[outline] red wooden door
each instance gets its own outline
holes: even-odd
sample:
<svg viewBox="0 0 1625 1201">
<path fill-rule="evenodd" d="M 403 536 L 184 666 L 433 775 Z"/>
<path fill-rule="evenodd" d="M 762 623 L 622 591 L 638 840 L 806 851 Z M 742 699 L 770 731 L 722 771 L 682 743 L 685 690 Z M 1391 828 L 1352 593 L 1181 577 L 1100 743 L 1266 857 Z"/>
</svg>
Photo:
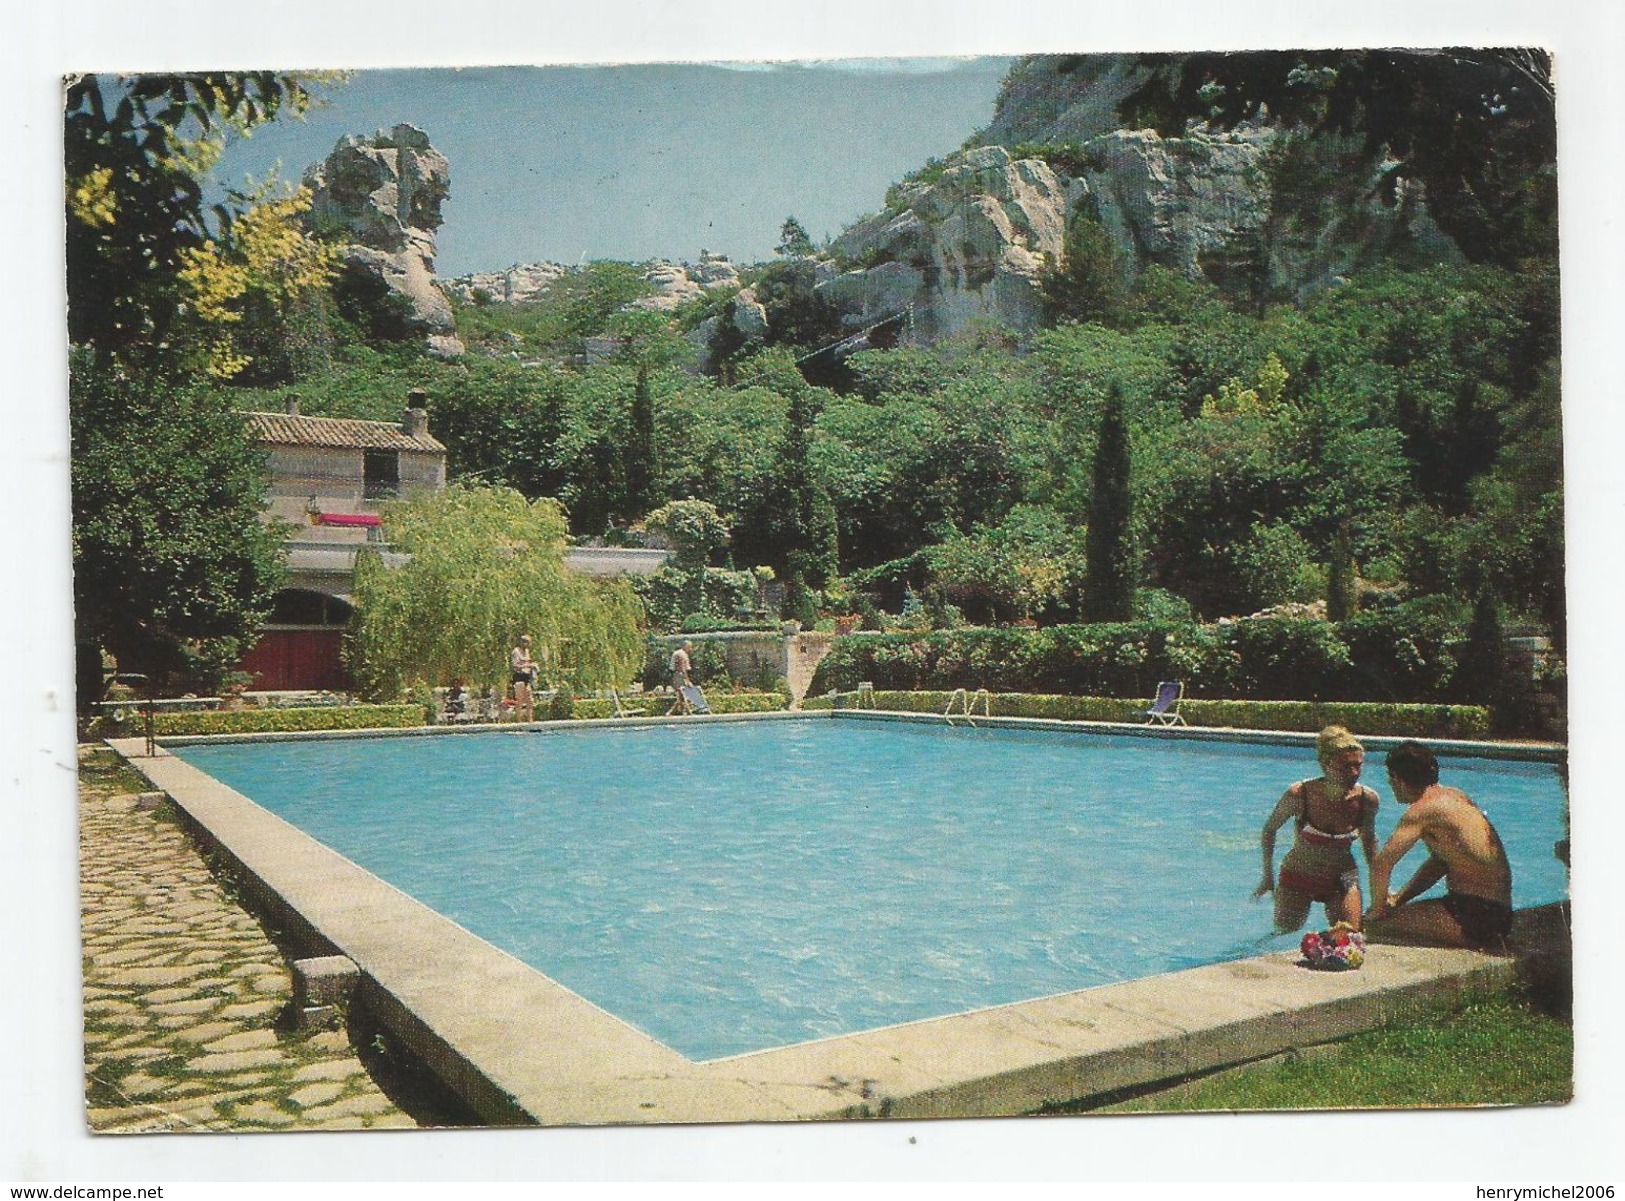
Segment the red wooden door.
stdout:
<svg viewBox="0 0 1625 1201">
<path fill-rule="evenodd" d="M 249 688 L 256 690 L 345 690 L 350 684 L 341 659 L 343 631 L 336 629 L 268 630 L 244 658 L 240 670 L 256 678 Z"/>
</svg>

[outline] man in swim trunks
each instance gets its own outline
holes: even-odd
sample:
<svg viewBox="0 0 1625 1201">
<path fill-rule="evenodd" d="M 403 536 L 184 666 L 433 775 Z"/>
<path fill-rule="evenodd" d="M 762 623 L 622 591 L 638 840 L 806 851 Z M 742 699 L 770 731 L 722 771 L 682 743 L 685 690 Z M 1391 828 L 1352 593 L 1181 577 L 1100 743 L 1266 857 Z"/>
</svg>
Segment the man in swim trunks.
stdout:
<svg viewBox="0 0 1625 1201">
<path fill-rule="evenodd" d="M 1462 791 L 1440 785 L 1437 760 L 1424 745 L 1410 740 L 1395 747 L 1385 761 L 1394 797 L 1407 809 L 1400 823 L 1371 864 L 1371 885 L 1374 902 L 1367 915 L 1367 933 L 1373 940 L 1482 949 L 1501 949 L 1512 924 L 1510 868 L 1499 836 L 1483 812 Z M 1431 854 L 1398 894 L 1387 891 L 1394 867 L 1421 840 Z M 1448 883 L 1445 897 L 1414 901 L 1442 878 Z"/>
<path fill-rule="evenodd" d="M 533 701 L 533 689 L 537 679 L 538 667 L 531 654 L 532 640 L 529 635 L 521 635 L 510 655 L 510 675 L 518 717 L 523 720 L 532 720 L 534 716 Z"/>
<path fill-rule="evenodd" d="M 1287 788 L 1262 830 L 1263 875 L 1254 897 L 1274 892 L 1275 924 L 1280 933 L 1301 929 L 1314 902 L 1323 904 L 1329 925 L 1345 921 L 1358 930 L 1362 911 L 1359 875 L 1352 848 L 1358 840 L 1370 865 L 1376 852 L 1375 818 L 1379 801 L 1374 791 L 1358 784 L 1365 750 L 1348 730 L 1334 725 L 1323 730 L 1317 738 L 1317 756 L 1323 773 L 1320 778 L 1301 781 Z M 1296 823 L 1297 838 L 1282 862 L 1278 882 L 1274 872 L 1275 833 L 1290 820 Z"/>
</svg>

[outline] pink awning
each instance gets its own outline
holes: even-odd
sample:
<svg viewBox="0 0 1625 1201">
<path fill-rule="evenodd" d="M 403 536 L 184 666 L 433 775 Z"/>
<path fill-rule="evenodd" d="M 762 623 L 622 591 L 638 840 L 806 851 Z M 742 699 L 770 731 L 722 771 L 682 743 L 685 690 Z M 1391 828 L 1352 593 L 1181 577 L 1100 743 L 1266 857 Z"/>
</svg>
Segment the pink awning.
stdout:
<svg viewBox="0 0 1625 1201">
<path fill-rule="evenodd" d="M 381 525 L 381 518 L 374 514 L 354 514 L 321 512 L 317 514 L 318 524 L 333 526 L 356 527 L 377 527 Z"/>
</svg>

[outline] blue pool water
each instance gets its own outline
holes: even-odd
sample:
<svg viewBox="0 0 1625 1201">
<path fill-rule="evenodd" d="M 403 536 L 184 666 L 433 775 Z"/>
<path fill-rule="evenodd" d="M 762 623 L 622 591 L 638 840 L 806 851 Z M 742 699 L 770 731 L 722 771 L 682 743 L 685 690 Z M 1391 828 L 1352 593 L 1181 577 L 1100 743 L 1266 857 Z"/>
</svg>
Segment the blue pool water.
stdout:
<svg viewBox="0 0 1625 1201">
<path fill-rule="evenodd" d="M 1296 940 L 1271 935 L 1269 902 L 1249 900 L 1259 874 L 1258 828 L 1288 782 L 1318 773 L 1311 752 L 1294 748 L 839 720 L 726 724 L 186 747 L 181 756 L 443 914 L 689 1057 L 705 1059 L 1051 994 L 1289 947 Z M 1518 906 L 1564 899 L 1567 878 L 1551 847 L 1562 834 L 1563 795 L 1552 765 L 1462 759 L 1444 761 L 1445 782 L 1464 788 L 1496 822 L 1513 863 Z M 1392 830 L 1399 814 L 1373 755 L 1365 780 L 1383 795 L 1378 834 Z M 1422 859 L 1417 849 L 1395 877 L 1401 883 Z"/>
</svg>

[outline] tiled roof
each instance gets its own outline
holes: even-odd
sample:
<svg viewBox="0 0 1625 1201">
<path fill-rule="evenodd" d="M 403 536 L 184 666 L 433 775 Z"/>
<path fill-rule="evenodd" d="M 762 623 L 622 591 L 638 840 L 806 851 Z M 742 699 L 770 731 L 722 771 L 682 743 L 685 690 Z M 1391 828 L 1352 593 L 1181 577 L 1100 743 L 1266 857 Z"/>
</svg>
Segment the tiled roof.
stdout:
<svg viewBox="0 0 1625 1201">
<path fill-rule="evenodd" d="M 333 418 L 265 412 L 247 412 L 246 416 L 255 435 L 262 442 L 284 445 L 435 452 L 444 453 L 444 445 L 427 433 L 416 435 L 407 434 L 398 423 L 346 418 Z"/>
</svg>

